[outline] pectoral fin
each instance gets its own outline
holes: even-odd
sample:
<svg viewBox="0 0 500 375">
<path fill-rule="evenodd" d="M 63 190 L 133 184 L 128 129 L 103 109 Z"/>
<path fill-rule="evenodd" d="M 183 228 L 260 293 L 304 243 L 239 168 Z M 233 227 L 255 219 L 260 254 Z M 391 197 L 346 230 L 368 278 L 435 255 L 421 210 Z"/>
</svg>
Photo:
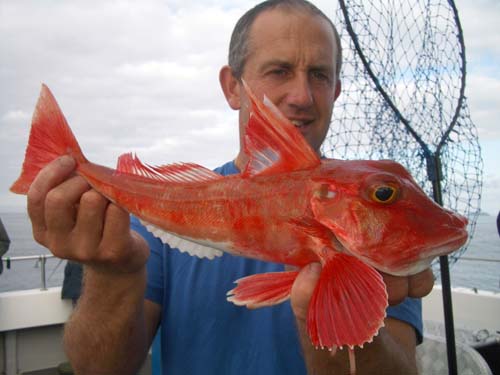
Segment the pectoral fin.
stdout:
<svg viewBox="0 0 500 375">
<path fill-rule="evenodd" d="M 282 302 L 288 299 L 290 295 L 292 286 L 298 274 L 298 271 L 288 271 L 284 272 L 274 272 L 252 275 L 236 280 L 237 287 L 229 291 L 227 300 L 237 305 L 244 306 L 251 308 L 255 308 L 274 305 Z"/>
<path fill-rule="evenodd" d="M 324 265 L 317 285 L 311 299 L 308 312 L 307 329 L 314 346 L 325 348 L 334 348 L 346 345 L 351 349 L 355 346 L 361 346 L 365 343 L 370 342 L 382 326 L 386 315 L 387 301 L 387 292 L 381 275 L 374 269 L 352 256 L 341 253 L 336 253 L 328 259 Z"/>
</svg>

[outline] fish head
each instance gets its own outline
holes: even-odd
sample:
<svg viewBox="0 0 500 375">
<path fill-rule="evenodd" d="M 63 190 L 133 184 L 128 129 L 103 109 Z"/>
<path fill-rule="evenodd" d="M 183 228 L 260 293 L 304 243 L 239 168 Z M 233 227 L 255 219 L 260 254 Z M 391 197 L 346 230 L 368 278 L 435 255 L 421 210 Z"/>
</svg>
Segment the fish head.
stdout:
<svg viewBox="0 0 500 375">
<path fill-rule="evenodd" d="M 435 257 L 448 254 L 458 249 L 467 241 L 468 235 L 466 230 L 467 218 L 440 206 L 427 196 L 404 167 L 396 162 L 385 160 L 380 161 L 346 160 L 327 160 L 322 163 L 320 175 L 315 181 L 314 192 L 310 203 L 315 219 L 328 228 L 337 240 L 336 249 L 350 253 L 381 271 L 395 275 L 409 275 L 417 273 L 427 268 Z"/>
</svg>

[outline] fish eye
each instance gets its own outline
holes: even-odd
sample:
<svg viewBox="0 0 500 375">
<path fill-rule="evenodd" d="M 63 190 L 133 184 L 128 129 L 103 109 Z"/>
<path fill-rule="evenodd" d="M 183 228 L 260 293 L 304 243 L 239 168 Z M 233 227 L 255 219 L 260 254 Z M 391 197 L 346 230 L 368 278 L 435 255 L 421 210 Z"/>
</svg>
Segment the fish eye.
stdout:
<svg viewBox="0 0 500 375">
<path fill-rule="evenodd" d="M 378 185 L 372 192 L 371 197 L 374 202 L 385 204 L 389 204 L 395 201 L 398 196 L 399 191 L 397 187 L 392 185 Z"/>
</svg>

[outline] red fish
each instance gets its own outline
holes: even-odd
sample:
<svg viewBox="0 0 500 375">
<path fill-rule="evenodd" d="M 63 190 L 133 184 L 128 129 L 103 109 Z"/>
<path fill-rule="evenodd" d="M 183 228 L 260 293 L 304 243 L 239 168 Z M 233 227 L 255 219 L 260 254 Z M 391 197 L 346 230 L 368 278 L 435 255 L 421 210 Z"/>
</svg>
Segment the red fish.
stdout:
<svg viewBox="0 0 500 375">
<path fill-rule="evenodd" d="M 225 253 L 302 267 L 312 262 L 322 263 L 321 275 L 309 305 L 307 328 L 312 343 L 318 347 L 336 348 L 346 345 L 351 349 L 371 341 L 383 324 L 387 302 L 387 295 L 383 279 L 377 270 L 396 275 L 410 275 L 425 269 L 436 256 L 447 254 L 459 248 L 467 239 L 466 218 L 440 207 L 428 198 L 402 166 L 392 161 L 351 161 L 320 159 L 293 125 L 265 98 L 263 104 L 247 89 L 252 108 L 245 139 L 245 150 L 250 160 L 241 174 L 224 177 L 199 165 L 183 164 L 152 166 L 144 164 L 130 153 L 119 157 L 117 170 L 93 164 L 85 158 L 60 109 L 48 88 L 44 84 L 33 117 L 31 132 L 21 175 L 10 190 L 24 195 L 41 168 L 60 155 L 71 155 L 77 162 L 77 173 L 86 179 L 92 187 L 116 204 L 140 218 L 153 233 L 173 246 L 197 256 L 211 258 Z M 236 288 L 229 292 L 228 300 L 236 304 L 256 307 L 273 305 L 288 299 L 298 270 L 279 273 L 254 275 L 238 280 Z"/>
</svg>

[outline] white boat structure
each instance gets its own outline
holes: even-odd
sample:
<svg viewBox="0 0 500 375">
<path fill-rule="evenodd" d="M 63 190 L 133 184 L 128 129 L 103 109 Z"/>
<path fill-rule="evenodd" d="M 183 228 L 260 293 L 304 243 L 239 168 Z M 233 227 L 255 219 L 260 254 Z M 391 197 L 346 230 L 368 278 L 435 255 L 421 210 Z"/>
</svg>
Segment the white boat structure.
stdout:
<svg viewBox="0 0 500 375">
<path fill-rule="evenodd" d="M 57 366 L 67 361 L 62 344 L 63 327 L 73 309 L 71 300 L 61 300 L 61 287 L 47 288 L 39 289 L 0 293 L 0 375 L 54 375 L 65 374 Z M 461 288 L 452 289 L 456 339 L 458 375 L 500 374 L 500 294 Z M 424 341 L 418 348 L 418 365 L 421 374 L 438 375 L 448 373 L 441 288 L 438 284 L 423 301 L 423 312 L 425 320 Z M 151 359 L 149 355 L 138 375 L 152 374 Z"/>
<path fill-rule="evenodd" d="M 452 288 L 452 296 L 456 346 L 457 366 L 457 373 L 463 375 L 500 374 L 500 294 L 486 291 L 464 288 Z M 424 335 L 424 342 L 417 347 L 417 363 L 420 374 L 449 374 L 448 367 L 441 285 L 436 285 L 431 293 L 423 299 Z"/>
<path fill-rule="evenodd" d="M 58 375 L 64 372 L 59 372 L 58 367 L 61 363 L 67 362 L 62 343 L 63 328 L 73 309 L 72 300 L 61 300 L 61 286 L 52 288 L 5 292 L 0 293 L 0 375 Z M 148 375 L 152 373 L 149 357 L 138 375 Z"/>
</svg>

